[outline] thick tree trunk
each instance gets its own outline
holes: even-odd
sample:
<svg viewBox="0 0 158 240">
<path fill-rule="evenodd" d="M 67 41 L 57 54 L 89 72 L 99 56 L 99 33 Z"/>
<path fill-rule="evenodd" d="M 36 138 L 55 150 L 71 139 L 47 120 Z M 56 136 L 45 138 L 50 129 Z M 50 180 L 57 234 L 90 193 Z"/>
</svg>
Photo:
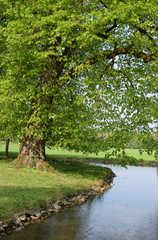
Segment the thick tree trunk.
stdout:
<svg viewBox="0 0 158 240">
<path fill-rule="evenodd" d="M 8 159 L 9 147 L 9 145 L 10 139 L 8 139 L 6 140 L 5 153 L 5 159 Z"/>
<path fill-rule="evenodd" d="M 35 95 L 35 96 L 32 100 L 32 107 L 30 108 L 30 112 L 28 116 L 28 122 L 24 131 L 20 145 L 20 151 L 18 156 L 13 163 L 17 168 L 19 168 L 23 165 L 30 167 L 34 167 L 42 171 L 43 170 L 47 170 L 53 173 L 54 169 L 47 161 L 45 153 L 45 139 L 47 139 L 48 132 L 50 121 L 49 117 L 48 117 L 50 109 L 50 105 L 52 104 L 52 99 L 53 99 L 52 95 L 49 96 L 45 94 L 45 89 L 48 85 L 49 88 L 49 79 L 47 75 L 48 74 L 43 72 L 39 81 Z M 43 117 L 44 114 L 44 119 Z"/>
<path fill-rule="evenodd" d="M 28 136 L 28 137 L 23 138 L 20 145 L 20 151 L 18 156 L 14 161 L 13 163 L 17 169 L 24 165 L 25 166 L 27 166 L 31 168 L 35 167 L 36 168 L 39 170 L 44 171 L 42 170 L 47 170 L 53 173 L 54 173 L 54 168 L 48 164 L 45 153 L 45 140 L 37 139 L 36 139 L 33 137 Z"/>
</svg>

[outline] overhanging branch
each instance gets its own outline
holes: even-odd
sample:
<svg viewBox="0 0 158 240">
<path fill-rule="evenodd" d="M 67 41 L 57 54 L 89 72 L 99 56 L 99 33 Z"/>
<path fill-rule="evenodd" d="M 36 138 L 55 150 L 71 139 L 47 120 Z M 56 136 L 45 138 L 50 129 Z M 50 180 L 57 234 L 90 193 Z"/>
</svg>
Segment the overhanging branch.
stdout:
<svg viewBox="0 0 158 240">
<path fill-rule="evenodd" d="M 100 1 L 105 8 L 108 8 L 108 6 L 101 0 Z"/>
<path fill-rule="evenodd" d="M 117 27 L 116 20 L 117 19 L 114 19 L 114 23 L 111 27 L 104 31 L 106 32 L 102 33 L 98 33 L 96 34 L 99 38 L 100 37 L 104 39 L 108 39 L 109 36 L 107 34 L 115 28 Z"/>
<path fill-rule="evenodd" d="M 153 54 L 145 53 L 144 52 L 137 49 L 132 46 L 134 45 L 129 45 L 131 46 L 117 48 L 113 50 L 109 51 L 104 51 L 101 53 L 96 55 L 92 58 L 88 60 L 89 65 L 90 64 L 94 64 L 102 60 L 109 59 L 113 59 L 114 56 L 131 54 L 132 55 L 143 60 L 146 63 L 151 61 L 155 59 L 154 58 L 158 57 L 158 53 Z"/>
</svg>

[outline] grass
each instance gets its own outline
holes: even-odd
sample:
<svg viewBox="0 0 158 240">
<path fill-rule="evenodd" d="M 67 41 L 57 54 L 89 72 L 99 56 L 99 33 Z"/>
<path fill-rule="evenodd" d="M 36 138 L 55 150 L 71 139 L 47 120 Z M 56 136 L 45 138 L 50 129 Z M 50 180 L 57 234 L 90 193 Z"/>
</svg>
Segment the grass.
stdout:
<svg viewBox="0 0 158 240">
<path fill-rule="evenodd" d="M 54 150 L 46 149 L 46 153 L 50 159 L 50 163 L 56 168 L 55 175 L 48 172 L 40 172 L 35 169 L 29 169 L 25 167 L 18 170 L 13 169 L 11 164 L 13 159 L 18 155 L 19 148 L 19 144 L 10 144 L 9 153 L 9 160 L 4 160 L 4 153 L 5 145 L 0 143 L 0 220 L 6 220 L 12 218 L 14 213 L 22 213 L 36 209 L 40 207 L 45 207 L 48 201 L 53 200 L 60 199 L 64 197 L 72 194 L 80 190 L 88 188 L 91 185 L 95 183 L 97 184 L 102 182 L 106 175 L 109 175 L 110 171 L 108 168 L 102 168 L 97 166 L 83 165 L 82 163 L 66 162 L 61 162 L 56 159 L 70 159 L 74 158 L 83 159 L 85 158 L 95 160 L 100 159 L 104 159 L 104 153 L 100 152 L 97 156 L 94 154 L 85 155 L 81 153 L 70 152 L 65 150 Z M 138 159 L 141 158 L 146 161 L 154 161 L 154 155 L 147 155 L 145 152 L 141 157 L 137 149 L 127 149 L 126 153 Z"/>
<path fill-rule="evenodd" d="M 12 218 L 15 213 L 22 214 L 29 211 L 37 209 L 40 207 L 45 207 L 50 200 L 56 200 L 73 194 L 80 190 L 86 189 L 92 185 L 101 183 L 105 177 L 110 175 L 111 171 L 110 169 L 96 166 L 84 165 L 80 163 L 61 162 L 57 160 L 50 160 L 50 163 L 56 168 L 55 175 L 45 171 L 41 172 L 35 169 L 29 169 L 25 167 L 17 170 L 13 169 L 11 163 L 12 163 L 12 159 L 9 160 L 1 160 L 0 163 L 0 220 L 8 221 Z"/>
<path fill-rule="evenodd" d="M 74 159 L 72 158 L 78 159 L 82 159 L 103 160 L 105 155 L 105 152 L 99 152 L 99 154 L 98 155 L 94 154 L 83 154 L 82 152 L 78 152 L 65 150 L 59 149 L 60 150 L 46 148 L 46 153 L 48 157 L 67 159 Z M 139 150 L 137 149 L 126 149 L 126 152 L 128 156 L 130 156 L 134 157 L 139 160 L 139 159 L 143 159 L 145 161 L 155 161 L 154 155 L 148 155 L 147 153 L 143 153 L 142 155 L 139 154 Z M 14 159 L 18 155 L 19 149 L 19 144 L 10 144 L 9 149 L 9 157 Z M 0 144 L 0 158 L 3 158 L 4 156 L 5 144 Z"/>
<path fill-rule="evenodd" d="M 58 150 L 46 149 L 46 152 L 49 157 L 59 158 L 68 159 L 73 159 L 71 158 L 78 159 L 87 159 L 98 160 L 107 160 L 103 157 L 105 157 L 105 152 L 99 152 L 99 154 L 98 155 L 94 154 L 87 154 L 87 155 L 82 153 L 82 152 L 77 153 L 74 151 L 70 151 L 72 152 L 65 150 L 60 149 Z M 126 149 L 126 154 L 129 156 L 135 157 L 137 160 L 141 159 L 145 161 L 155 161 L 154 155 L 149 155 L 146 153 L 144 152 L 141 156 L 138 149 Z"/>
<path fill-rule="evenodd" d="M 10 144 L 9 147 L 9 158 L 12 158 L 13 159 L 17 157 L 19 150 L 19 144 Z M 5 154 L 5 144 L 1 143 L 0 144 L 0 159 L 3 159 Z"/>
</svg>

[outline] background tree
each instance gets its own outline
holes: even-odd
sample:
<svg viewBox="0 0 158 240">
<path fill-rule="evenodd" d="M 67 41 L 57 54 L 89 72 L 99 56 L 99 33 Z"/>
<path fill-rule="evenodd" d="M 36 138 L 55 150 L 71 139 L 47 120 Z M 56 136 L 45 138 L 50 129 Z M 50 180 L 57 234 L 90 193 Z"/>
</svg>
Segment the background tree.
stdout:
<svg viewBox="0 0 158 240">
<path fill-rule="evenodd" d="M 114 147 L 119 150 L 124 147 L 132 136 L 132 132 L 138 130 L 149 131 L 149 123 L 157 119 L 156 107 L 157 103 L 157 19 L 158 6 L 154 0 L 148 1 L 143 0 L 139 1 L 104 1 L 100 0 L 78 1 L 65 0 L 59 1 L 46 0 L 30 1 L 13 1 L 0 0 L 0 3 L 4 5 L 4 23 L 1 29 L 1 37 L 5 45 L 5 49 L 2 55 L 1 69 L 5 69 L 5 73 L 3 73 L 2 88 L 7 88 L 6 92 L 10 99 L 14 99 L 12 109 L 18 109 L 17 119 L 20 119 L 20 129 L 24 126 L 21 136 L 21 144 L 19 156 L 14 163 L 18 165 L 24 164 L 42 169 L 49 167 L 45 160 L 45 146 L 47 142 L 73 149 L 97 152 L 99 148 L 92 148 L 87 139 L 98 140 L 98 133 L 105 132 L 110 134 L 103 143 L 103 138 L 99 139 L 100 148 Z"/>
</svg>

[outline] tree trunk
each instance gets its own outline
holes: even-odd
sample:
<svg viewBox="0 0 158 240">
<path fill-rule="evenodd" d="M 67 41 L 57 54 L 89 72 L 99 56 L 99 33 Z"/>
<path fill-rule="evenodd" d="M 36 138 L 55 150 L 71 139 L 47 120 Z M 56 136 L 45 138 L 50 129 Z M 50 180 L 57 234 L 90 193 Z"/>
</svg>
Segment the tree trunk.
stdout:
<svg viewBox="0 0 158 240">
<path fill-rule="evenodd" d="M 47 138 L 48 131 L 50 123 L 50 120 L 48 116 L 49 115 L 50 107 L 53 98 L 52 95 L 48 96 L 45 93 L 45 89 L 48 85 L 49 88 L 49 79 L 45 73 L 42 73 L 37 88 L 37 92 L 36 90 L 35 96 L 32 100 L 32 106 L 30 110 L 30 112 L 28 116 L 28 121 L 22 137 L 22 140 L 20 144 L 20 151 L 18 156 L 13 163 L 17 168 L 19 168 L 23 165 L 30 167 L 34 167 L 42 171 L 43 170 L 47 170 L 53 173 L 54 173 L 54 169 L 47 161 L 45 153 L 45 142 Z M 43 119 L 43 115 L 45 116 L 44 121 Z M 37 122 L 36 120 L 37 117 Z"/>
<path fill-rule="evenodd" d="M 45 140 L 37 139 L 33 138 L 35 137 L 28 136 L 23 138 L 20 144 L 20 151 L 18 156 L 14 161 L 13 163 L 17 169 L 24 165 L 25 166 L 32 168 L 34 167 L 41 171 L 46 170 L 50 171 L 50 172 L 54 173 L 54 168 L 51 166 L 49 164 L 46 160 L 45 149 Z"/>
<path fill-rule="evenodd" d="M 8 159 L 9 145 L 10 139 L 7 139 L 6 141 L 5 154 L 5 159 Z"/>
</svg>

